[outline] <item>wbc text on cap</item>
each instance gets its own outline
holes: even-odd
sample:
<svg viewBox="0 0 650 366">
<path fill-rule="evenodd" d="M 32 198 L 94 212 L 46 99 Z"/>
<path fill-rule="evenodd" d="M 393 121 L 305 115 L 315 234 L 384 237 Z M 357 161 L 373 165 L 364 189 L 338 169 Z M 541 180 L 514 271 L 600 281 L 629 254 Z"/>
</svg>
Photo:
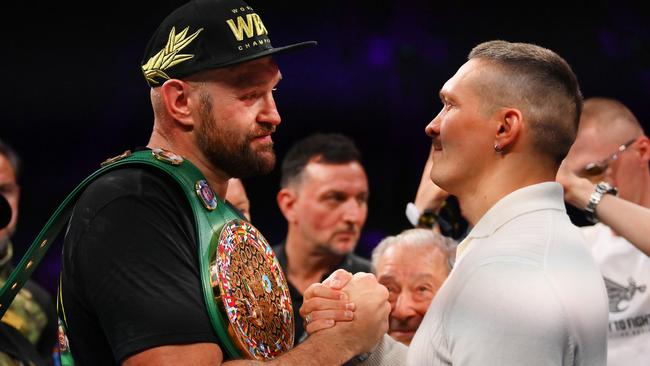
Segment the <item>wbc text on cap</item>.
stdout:
<svg viewBox="0 0 650 366">
<path fill-rule="evenodd" d="M 273 47 L 269 36 L 269 32 L 259 15 L 247 4 L 240 0 L 193 0 L 180 7 L 165 18 L 148 43 L 142 67 L 142 71 L 148 84 L 152 87 L 161 85 L 165 80 L 184 77 L 203 70 L 229 66 L 285 51 L 315 45 L 313 41 L 299 43 L 281 47 Z"/>
</svg>

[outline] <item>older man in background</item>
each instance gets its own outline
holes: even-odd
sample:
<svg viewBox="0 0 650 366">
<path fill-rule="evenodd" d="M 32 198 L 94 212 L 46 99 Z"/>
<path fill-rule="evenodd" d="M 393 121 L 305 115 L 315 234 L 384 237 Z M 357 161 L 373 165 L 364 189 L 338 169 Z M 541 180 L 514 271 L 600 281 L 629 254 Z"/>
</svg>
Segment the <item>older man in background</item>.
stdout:
<svg viewBox="0 0 650 366">
<path fill-rule="evenodd" d="M 406 230 L 397 235 L 384 238 L 373 251 L 372 256 L 373 273 L 377 276 L 378 282 L 388 288 L 391 307 L 389 327 L 389 335 L 396 340 L 409 345 L 427 310 L 433 298 L 446 279 L 451 270 L 455 253 L 455 242 L 429 229 L 416 228 Z"/>
</svg>

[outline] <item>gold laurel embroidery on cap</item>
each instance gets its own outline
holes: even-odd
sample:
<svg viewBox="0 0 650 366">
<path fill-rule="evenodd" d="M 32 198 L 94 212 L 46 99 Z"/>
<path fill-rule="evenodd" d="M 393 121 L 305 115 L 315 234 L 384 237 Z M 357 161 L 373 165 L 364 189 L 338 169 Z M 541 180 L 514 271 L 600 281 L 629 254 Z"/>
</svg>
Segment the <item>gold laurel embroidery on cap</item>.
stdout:
<svg viewBox="0 0 650 366">
<path fill-rule="evenodd" d="M 187 35 L 189 27 L 177 34 L 175 32 L 175 27 L 172 27 L 168 37 L 167 43 L 165 47 L 147 61 L 142 67 L 145 77 L 150 84 L 154 85 L 160 83 L 155 78 L 159 77 L 165 79 L 171 79 L 164 71 L 169 68 L 190 59 L 195 56 L 192 54 L 180 54 L 179 52 L 193 41 L 203 29 L 202 27 L 188 37 Z"/>
</svg>

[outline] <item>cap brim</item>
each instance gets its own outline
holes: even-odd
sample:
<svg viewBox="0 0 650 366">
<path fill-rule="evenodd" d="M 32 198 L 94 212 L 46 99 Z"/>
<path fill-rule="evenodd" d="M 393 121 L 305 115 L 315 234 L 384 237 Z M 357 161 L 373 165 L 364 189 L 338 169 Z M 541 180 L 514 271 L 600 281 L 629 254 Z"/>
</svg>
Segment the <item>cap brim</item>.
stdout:
<svg viewBox="0 0 650 366">
<path fill-rule="evenodd" d="M 285 46 L 277 47 L 272 48 L 256 54 L 245 57 L 240 58 L 228 62 L 213 66 L 212 68 L 219 68 L 224 67 L 231 66 L 249 61 L 276 54 L 283 53 L 313 46 L 317 45 L 317 41 L 307 41 L 298 43 Z"/>
</svg>

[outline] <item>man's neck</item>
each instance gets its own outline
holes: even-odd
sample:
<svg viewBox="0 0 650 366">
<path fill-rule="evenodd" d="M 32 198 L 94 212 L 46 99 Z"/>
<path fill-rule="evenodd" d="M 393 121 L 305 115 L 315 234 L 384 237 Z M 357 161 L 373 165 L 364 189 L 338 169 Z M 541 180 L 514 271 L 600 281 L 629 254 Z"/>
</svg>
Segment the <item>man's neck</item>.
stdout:
<svg viewBox="0 0 650 366">
<path fill-rule="evenodd" d="M 305 248 L 306 244 L 303 238 L 295 237 L 290 229 L 285 244 L 285 251 L 287 259 L 287 268 L 285 268 L 289 281 L 298 289 L 300 293 L 303 293 L 309 285 L 321 281 L 322 277 L 333 270 L 340 262 L 343 258 Z"/>
<path fill-rule="evenodd" d="M 640 205 L 647 208 L 650 208 L 650 173 L 644 175 L 642 181 L 640 185 L 643 188 L 639 190 L 639 202 L 636 203 Z"/>
<path fill-rule="evenodd" d="M 229 176 L 222 171 L 215 168 L 210 163 L 197 149 L 192 143 L 181 138 L 172 138 L 161 133 L 155 129 L 146 147 L 153 148 L 161 148 L 172 152 L 188 160 L 199 169 L 206 178 L 211 187 L 219 197 L 224 198 L 226 194 L 228 184 Z"/>
<path fill-rule="evenodd" d="M 555 181 L 555 172 L 551 169 L 545 169 L 539 166 L 522 169 L 524 161 L 519 164 L 502 164 L 494 169 L 487 172 L 472 186 L 468 187 L 463 191 L 456 194 L 459 199 L 462 203 L 463 215 L 473 227 L 484 216 L 486 212 L 500 200 L 509 194 L 521 188 L 540 183 Z"/>
</svg>

